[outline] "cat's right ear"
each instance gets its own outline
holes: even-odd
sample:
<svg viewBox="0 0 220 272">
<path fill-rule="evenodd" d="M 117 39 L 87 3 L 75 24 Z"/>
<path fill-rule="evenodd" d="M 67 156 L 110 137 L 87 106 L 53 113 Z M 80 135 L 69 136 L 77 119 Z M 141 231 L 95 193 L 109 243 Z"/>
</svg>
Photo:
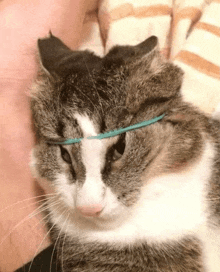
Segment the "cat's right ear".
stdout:
<svg viewBox="0 0 220 272">
<path fill-rule="evenodd" d="M 123 46 L 121 46 L 117 45 L 112 48 L 104 58 L 104 66 L 108 68 L 113 67 L 122 66 L 126 64 L 137 60 L 147 56 L 148 57 L 154 53 L 157 50 L 158 46 L 158 38 L 155 36 L 151 36 L 142 42 L 134 46 L 127 45 Z"/>
<path fill-rule="evenodd" d="M 63 76 L 69 74 L 70 72 L 75 73 L 86 72 L 84 71 L 90 70 L 96 67 L 100 62 L 101 58 L 88 51 L 74 51 L 67 47 L 61 40 L 56 37 L 50 32 L 49 37 L 42 39 L 38 39 L 38 46 L 40 59 L 42 66 L 49 74 L 54 75 L 58 75 Z"/>
<path fill-rule="evenodd" d="M 140 56 L 142 56 L 146 55 L 150 53 L 158 48 L 158 38 L 156 36 L 152 36 L 148 38 L 142 42 L 135 46 L 134 47 L 137 52 Z"/>
</svg>

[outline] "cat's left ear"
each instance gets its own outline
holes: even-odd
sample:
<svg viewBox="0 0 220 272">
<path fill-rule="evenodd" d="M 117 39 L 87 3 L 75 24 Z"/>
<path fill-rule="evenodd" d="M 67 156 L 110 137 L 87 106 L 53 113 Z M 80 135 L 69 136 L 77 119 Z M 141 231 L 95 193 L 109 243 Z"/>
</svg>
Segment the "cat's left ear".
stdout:
<svg viewBox="0 0 220 272">
<path fill-rule="evenodd" d="M 88 70 L 90 71 L 101 63 L 101 58 L 88 51 L 74 51 L 67 47 L 61 40 L 56 37 L 50 33 L 48 38 L 40 39 L 38 41 L 38 46 L 41 63 L 44 69 L 52 75 L 58 75 L 63 76 L 69 73 L 77 73 L 84 72 Z"/>
<path fill-rule="evenodd" d="M 144 56 L 148 55 L 154 52 L 157 48 L 158 42 L 158 38 L 155 36 L 151 36 L 144 41 L 134 46 L 126 45 L 128 46 L 120 46 L 118 45 L 114 46 L 104 58 L 103 61 L 104 66 L 108 68 L 113 68 L 122 66 L 126 64 L 129 64 L 139 59 Z"/>
</svg>

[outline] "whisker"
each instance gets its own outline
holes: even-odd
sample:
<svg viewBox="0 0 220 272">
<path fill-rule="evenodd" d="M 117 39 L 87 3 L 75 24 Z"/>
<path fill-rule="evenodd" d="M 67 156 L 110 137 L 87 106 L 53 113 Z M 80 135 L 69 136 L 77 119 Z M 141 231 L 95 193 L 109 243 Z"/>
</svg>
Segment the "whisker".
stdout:
<svg viewBox="0 0 220 272">
<path fill-rule="evenodd" d="M 30 214 L 29 214 L 26 216 L 11 229 L 8 234 L 5 235 L 1 241 L 0 246 L 1 248 L 1 246 L 11 234 L 11 233 L 26 221 L 37 215 L 43 211 L 44 209 L 42 211 L 42 207 L 46 206 L 45 205 L 45 204 L 44 202 L 41 206 L 36 209 Z M 37 210 L 37 214 L 36 212 Z"/>
<path fill-rule="evenodd" d="M 62 226 L 57 238 L 55 243 L 54 244 L 54 245 L 51 257 L 50 266 L 50 272 L 52 272 L 52 263 L 53 257 L 57 243 L 58 242 L 60 237 L 63 230 L 63 228 L 66 224 L 66 223 L 69 218 L 69 213 L 68 215 L 65 221 L 64 220 L 63 226 Z"/>
<path fill-rule="evenodd" d="M 55 226 L 56 224 L 54 223 L 50 229 L 49 229 L 41 242 L 35 252 L 34 256 L 36 256 L 38 254 L 39 250 L 41 247 L 46 238 L 48 237 L 51 231 Z M 32 271 L 31 270 L 32 264 L 33 266 L 34 259 L 35 258 L 33 258 L 30 265 L 28 272 Z M 61 218 L 64 212 L 62 212 L 59 218 Z"/>
<path fill-rule="evenodd" d="M 57 195 L 55 194 L 44 194 L 46 195 L 37 196 L 25 199 L 12 204 L 6 207 L 1 210 L 0 209 L 0 213 L 1 213 L 7 210 L 8 209 L 13 207 L 14 206 L 25 202 L 28 201 L 44 197 L 44 196 Z M 35 202 L 30 204 L 29 205 L 35 204 Z M 40 200 L 38 201 L 42 201 L 44 200 Z M 37 201 L 36 203 L 38 203 Z"/>
<path fill-rule="evenodd" d="M 49 217 L 52 212 L 50 211 L 48 211 L 48 214 L 42 218 L 39 222 L 38 222 L 32 227 L 34 228 L 38 225 L 44 222 L 45 222 L 45 225 L 46 223 L 46 218 Z M 59 206 L 60 202 L 61 201 L 55 201 L 57 202 L 52 203 L 54 204 L 48 205 L 43 209 L 38 212 L 41 213 L 49 208 L 56 206 L 56 205 Z"/>
<path fill-rule="evenodd" d="M 64 253 L 64 245 L 67 234 L 67 231 L 65 231 L 65 233 L 62 244 L 61 249 L 61 268 L 63 272 L 64 272 L 64 257 L 63 259 Z M 66 228 L 66 230 L 68 226 L 67 224 Z M 69 219 L 69 216 L 68 217 Z"/>
<path fill-rule="evenodd" d="M 34 212 L 38 210 L 39 208 L 44 206 L 45 204 L 45 199 L 41 199 L 43 200 L 40 200 L 36 202 L 31 203 L 27 205 L 22 206 L 24 207 L 16 208 L 16 211 L 25 209 L 26 208 L 33 206 L 37 206 L 36 210 L 35 208 L 34 211 L 30 214 L 30 218 L 34 216 Z M 56 198 L 55 195 L 54 198 Z M 33 216 L 32 214 L 33 212 Z"/>
<path fill-rule="evenodd" d="M 54 201 L 54 202 L 49 204 L 45 202 L 39 207 L 40 208 L 46 207 L 44 209 L 39 212 L 41 212 L 47 209 L 47 207 L 52 207 L 54 203 L 60 203 L 60 200 L 56 200 L 58 201 Z M 34 217 L 36 214 L 33 212 L 37 212 L 38 215 L 39 213 L 38 208 L 37 209 L 30 214 L 30 218 Z"/>
<path fill-rule="evenodd" d="M 82 241 L 80 240 L 82 239 L 78 239 L 78 241 L 80 244 L 81 248 L 81 252 L 76 253 L 74 256 L 76 256 L 82 254 L 81 260 L 80 261 L 82 261 L 83 259 L 83 254 L 81 253 L 86 252 L 85 246 L 84 245 Z M 80 228 L 77 226 L 77 229 L 78 237 L 80 237 Z M 80 222 L 76 221 L 76 225 L 80 225 L 79 224 L 79 223 Z M 78 267 L 80 264 L 80 262 L 79 262 Z"/>
</svg>

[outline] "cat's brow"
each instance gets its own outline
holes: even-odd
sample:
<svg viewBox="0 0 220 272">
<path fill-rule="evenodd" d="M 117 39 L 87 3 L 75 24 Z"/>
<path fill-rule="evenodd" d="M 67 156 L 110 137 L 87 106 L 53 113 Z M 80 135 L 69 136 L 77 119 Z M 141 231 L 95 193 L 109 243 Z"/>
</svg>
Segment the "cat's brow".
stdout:
<svg viewBox="0 0 220 272">
<path fill-rule="evenodd" d="M 118 135 L 129 131 L 138 129 L 155 123 L 164 118 L 165 114 L 163 114 L 159 116 L 151 119 L 150 120 L 146 120 L 142 122 L 126 127 L 127 128 L 122 128 L 108 132 L 96 135 L 97 136 L 91 136 L 85 137 L 85 138 L 90 140 L 95 139 L 99 139 L 99 140 L 107 138 L 110 138 Z M 61 145 L 69 145 L 77 143 L 80 143 L 84 138 L 76 138 L 72 139 L 67 139 L 63 141 L 59 141 L 55 142 L 55 140 L 51 141 L 53 142 L 47 141 L 49 143 Z"/>
</svg>

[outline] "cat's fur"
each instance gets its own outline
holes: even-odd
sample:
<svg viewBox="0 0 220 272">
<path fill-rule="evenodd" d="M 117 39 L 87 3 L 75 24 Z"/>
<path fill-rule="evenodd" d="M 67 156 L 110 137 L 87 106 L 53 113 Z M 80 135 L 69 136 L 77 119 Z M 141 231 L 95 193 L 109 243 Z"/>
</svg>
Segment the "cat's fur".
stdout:
<svg viewBox="0 0 220 272">
<path fill-rule="evenodd" d="M 88 51 L 72 51 L 52 34 L 50 37 L 39 41 L 39 49 L 42 67 L 38 80 L 33 89 L 31 106 L 37 142 L 33 152 L 32 167 L 34 174 L 46 192 L 58 195 L 45 198 L 49 220 L 48 225 L 55 250 L 52 255 L 56 260 L 58 271 L 76 272 L 217 272 L 220 267 L 220 122 L 206 116 L 191 105 L 185 103 L 182 99 L 180 90 L 183 76 L 182 70 L 161 57 L 157 49 L 157 39 L 153 36 L 137 46 L 115 46 L 105 57 L 100 58 Z M 80 138 L 110 131 L 156 117 L 165 113 L 165 117 L 155 124 L 111 138 L 100 140 L 92 140 L 84 139 L 81 143 L 60 147 L 45 141 L 62 141 L 67 138 Z M 94 216 L 84 216 L 80 211 L 80 207 L 89 207 L 95 205 L 103 207 L 102 211 Z M 69 151 L 70 158 L 64 149 Z"/>
</svg>

